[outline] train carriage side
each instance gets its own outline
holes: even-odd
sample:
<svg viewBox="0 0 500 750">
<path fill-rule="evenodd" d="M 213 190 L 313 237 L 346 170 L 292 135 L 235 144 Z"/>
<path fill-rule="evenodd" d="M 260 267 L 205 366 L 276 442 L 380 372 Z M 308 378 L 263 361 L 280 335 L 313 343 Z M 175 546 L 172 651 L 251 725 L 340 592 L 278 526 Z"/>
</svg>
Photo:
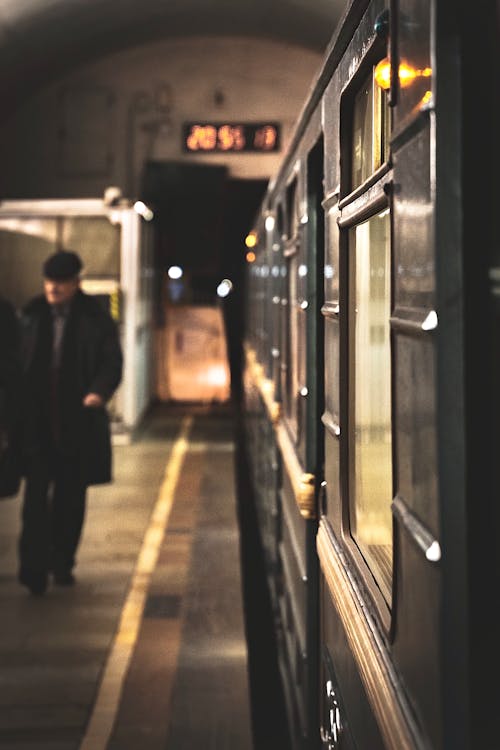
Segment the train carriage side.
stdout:
<svg viewBox="0 0 500 750">
<path fill-rule="evenodd" d="M 318 290 L 317 259 L 323 253 L 323 222 L 316 223 L 322 197 L 323 150 L 321 132 L 321 111 L 319 106 L 310 116 L 297 153 L 266 200 L 254 232 L 259 239 L 255 263 L 251 265 L 249 283 L 249 330 L 246 340 L 245 400 L 247 425 L 256 410 L 260 413 L 261 436 L 248 445 L 249 461 L 253 472 L 255 501 L 261 520 L 261 538 L 266 549 L 268 582 L 274 607 L 280 666 L 294 749 L 315 747 L 318 735 L 318 619 L 317 615 L 318 569 L 316 550 L 318 478 L 323 472 L 318 466 L 319 412 L 317 362 L 321 357 L 322 337 L 318 334 L 320 294 Z M 272 464 L 272 482 L 257 482 L 255 478 L 263 472 L 270 478 L 271 471 L 262 469 Z M 260 289 L 264 289 L 268 304 L 265 315 Z"/>
<path fill-rule="evenodd" d="M 330 46 L 279 172 L 269 187 L 259 220 L 263 262 L 270 304 L 255 312 L 255 294 L 249 306 L 271 337 L 262 351 L 247 339 L 247 394 L 258 401 L 266 429 L 265 446 L 250 447 L 250 465 L 257 474 L 262 453 L 273 457 L 273 486 L 259 487 L 260 502 L 277 516 L 272 531 L 273 566 L 268 573 L 276 608 L 283 678 L 294 748 L 340 750 L 441 750 L 477 747 L 493 750 L 497 739 L 491 720 L 493 665 L 482 669 L 473 657 L 499 656 L 491 641 L 492 624 L 480 599 L 495 580 L 492 528 L 482 530 L 490 549 L 481 546 L 481 524 L 472 516 L 467 488 L 493 454 L 488 443 L 482 459 L 467 432 L 466 395 L 471 426 L 478 425 L 473 404 L 484 404 L 487 396 L 473 388 L 476 381 L 491 384 L 476 365 L 466 362 L 466 346 L 485 362 L 490 360 L 473 341 L 471 321 L 464 332 L 464 310 L 492 333 L 485 297 L 488 257 L 473 262 L 464 253 L 463 237 L 471 236 L 472 218 L 461 219 L 464 194 L 474 194 L 462 170 L 473 161 L 462 144 L 463 101 L 473 102 L 472 94 L 458 96 L 464 75 L 456 56 L 468 43 L 467 29 L 450 22 L 452 6 L 427 1 L 351 2 Z M 494 516 L 490 486 L 483 507 L 486 519 Z M 477 119 L 468 119 L 470 134 L 480 133 Z M 268 374 L 259 380 L 262 365 Z"/>
<path fill-rule="evenodd" d="M 470 656 L 478 648 L 467 632 L 469 582 L 467 566 L 477 555 L 467 550 L 465 441 L 462 318 L 465 293 L 458 217 L 461 211 L 460 97 L 442 93 L 448 87 L 457 94 L 456 46 L 449 43 L 449 24 L 432 2 L 417 4 L 401 1 L 389 24 L 385 51 L 380 52 L 387 14 L 372 2 L 359 24 L 333 74 L 324 97 L 326 166 L 325 355 L 325 493 L 317 540 L 321 571 L 322 735 L 327 746 L 370 748 L 423 748 L 472 747 L 480 728 L 472 729 L 472 702 L 482 684 L 469 685 Z M 399 74 L 380 88 L 378 79 L 384 54 L 395 60 Z M 442 71 L 440 108 L 436 103 L 436 79 Z M 438 136 L 445 156 L 435 150 Z M 489 569 L 478 575 L 488 581 Z"/>
<path fill-rule="evenodd" d="M 326 223 L 325 334 L 325 493 L 317 541 L 321 572 L 322 736 L 335 747 L 337 737 L 343 737 L 340 747 L 391 748 L 441 747 L 443 739 L 440 723 L 439 578 L 440 549 L 439 510 L 437 490 L 435 330 L 437 325 L 431 182 L 432 146 L 430 91 L 430 4 L 423 4 L 413 11 L 418 35 L 413 50 L 406 50 L 400 38 L 399 52 L 412 61 L 418 48 L 419 75 L 408 91 L 381 89 L 376 78 L 398 30 L 387 31 L 383 3 L 370 3 L 336 67 L 324 96 L 324 121 L 328 152 L 325 192 Z"/>
</svg>

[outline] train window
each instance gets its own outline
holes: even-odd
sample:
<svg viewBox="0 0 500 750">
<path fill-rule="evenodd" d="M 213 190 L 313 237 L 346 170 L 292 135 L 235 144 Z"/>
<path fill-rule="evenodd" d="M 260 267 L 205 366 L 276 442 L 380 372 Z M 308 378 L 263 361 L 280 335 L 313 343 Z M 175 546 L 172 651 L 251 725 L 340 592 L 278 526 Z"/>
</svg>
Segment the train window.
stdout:
<svg viewBox="0 0 500 750">
<path fill-rule="evenodd" d="M 390 255 L 390 212 L 386 210 L 350 229 L 349 243 L 350 251 L 351 327 L 349 334 L 351 349 L 351 371 L 354 398 L 352 403 L 350 441 L 351 466 L 350 517 L 351 534 L 370 568 L 387 601 L 390 601 L 392 574 L 392 521 L 391 508 L 393 483 L 392 466 L 391 391 L 390 314 L 391 292 Z"/>
<path fill-rule="evenodd" d="M 351 155 L 351 189 L 353 190 L 364 182 L 387 160 L 389 151 L 390 123 L 390 111 L 387 92 L 375 84 L 373 67 L 363 83 L 359 88 L 354 101 Z"/>
<path fill-rule="evenodd" d="M 289 427 L 295 439 L 296 436 L 296 403 L 298 387 L 298 347 L 299 331 L 298 310 L 297 257 L 295 253 L 287 257 L 287 299 L 284 334 L 286 339 L 284 348 L 286 361 L 285 380 L 283 394 L 285 416 Z"/>
<path fill-rule="evenodd" d="M 296 176 L 287 187 L 285 196 L 284 235 L 284 246 L 283 250 L 286 270 L 286 277 L 284 307 L 283 332 L 282 348 L 283 356 L 281 364 L 282 369 L 281 388 L 284 415 L 291 435 L 295 441 L 298 435 L 299 385 L 301 377 L 300 369 L 305 337 L 305 318 L 301 306 L 300 290 L 304 283 L 302 276 L 305 266 L 300 257 L 301 247 L 297 240 L 299 231 L 299 210 L 298 203 L 299 197 L 298 182 Z"/>
<path fill-rule="evenodd" d="M 295 237 L 297 232 L 298 224 L 297 188 L 297 181 L 295 180 L 287 187 L 286 198 L 286 219 L 287 223 L 285 228 L 286 236 L 289 238 Z"/>
</svg>

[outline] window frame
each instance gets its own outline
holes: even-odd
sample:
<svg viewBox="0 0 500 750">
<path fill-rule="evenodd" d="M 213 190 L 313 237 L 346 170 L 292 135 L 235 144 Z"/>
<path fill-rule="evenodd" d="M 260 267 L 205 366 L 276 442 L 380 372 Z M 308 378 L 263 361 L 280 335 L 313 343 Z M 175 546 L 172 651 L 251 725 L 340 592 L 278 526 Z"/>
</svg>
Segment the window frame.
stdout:
<svg viewBox="0 0 500 750">
<path fill-rule="evenodd" d="M 354 405 L 355 365 L 354 361 L 351 314 L 353 293 L 351 231 L 384 210 L 389 210 L 389 267 L 390 271 L 389 294 L 389 315 L 393 308 L 394 289 L 393 250 L 392 167 L 389 140 L 386 160 L 358 185 L 352 185 L 352 158 L 354 115 L 354 105 L 359 89 L 364 83 L 369 73 L 381 57 L 379 50 L 372 49 L 362 62 L 358 70 L 343 92 L 340 105 L 340 123 L 341 175 L 337 222 L 339 229 L 339 383 L 340 438 L 339 453 L 340 483 L 340 518 L 343 544 L 359 576 L 372 600 L 376 611 L 387 633 L 391 627 L 391 610 L 394 592 L 394 524 L 392 524 L 392 548 L 391 577 L 388 585 L 381 577 L 376 567 L 370 566 L 351 531 L 351 513 L 355 466 L 354 443 Z M 390 362 L 391 425 L 392 495 L 388 500 L 392 505 L 396 472 L 394 411 L 394 378 L 392 333 L 389 328 Z M 382 138 L 384 132 L 381 126 L 380 133 Z"/>
</svg>

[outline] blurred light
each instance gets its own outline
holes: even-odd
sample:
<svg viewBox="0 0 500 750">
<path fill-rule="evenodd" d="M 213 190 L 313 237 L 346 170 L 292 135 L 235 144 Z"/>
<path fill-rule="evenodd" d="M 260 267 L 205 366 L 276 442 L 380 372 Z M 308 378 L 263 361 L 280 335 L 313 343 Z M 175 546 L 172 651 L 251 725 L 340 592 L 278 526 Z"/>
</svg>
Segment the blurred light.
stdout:
<svg viewBox="0 0 500 750">
<path fill-rule="evenodd" d="M 226 368 L 222 365 L 212 365 L 205 370 L 204 375 L 202 379 L 207 385 L 216 386 L 225 386 L 228 381 L 228 376 Z"/>
<path fill-rule="evenodd" d="M 167 273 L 170 279 L 178 279 L 182 278 L 183 274 L 183 269 L 180 267 L 175 265 L 168 268 Z"/>
<path fill-rule="evenodd" d="M 438 562 L 441 558 L 441 548 L 438 541 L 433 541 L 427 549 L 425 554 L 427 559 L 432 562 Z"/>
<path fill-rule="evenodd" d="M 136 201 L 133 207 L 136 212 L 140 215 L 147 221 L 152 220 L 154 216 L 153 212 L 144 202 L 140 201 Z"/>
<path fill-rule="evenodd" d="M 430 77 L 432 74 L 431 68 L 426 68 L 422 70 L 413 67 L 407 63 L 403 61 L 399 67 L 399 78 L 401 87 L 404 88 L 412 84 L 415 79 L 419 77 Z"/>
<path fill-rule="evenodd" d="M 254 252 L 252 251 L 250 251 L 246 253 L 246 258 L 247 262 L 251 263 L 255 262 L 256 258 L 256 256 Z"/>
<path fill-rule="evenodd" d="M 217 288 L 217 292 L 218 296 L 222 298 L 227 297 L 232 290 L 233 286 L 232 282 L 228 279 L 223 279 L 220 283 Z"/>
<path fill-rule="evenodd" d="M 412 66 L 405 61 L 402 61 L 399 66 L 399 82 L 401 87 L 404 88 L 412 84 L 415 79 L 421 77 L 427 78 L 431 76 L 432 72 L 431 68 L 417 69 Z M 374 77 L 376 82 L 379 87 L 385 90 L 389 89 L 391 81 L 391 65 L 388 58 L 384 58 L 375 66 Z"/>
<path fill-rule="evenodd" d="M 265 227 L 268 232 L 270 232 L 274 230 L 275 225 L 275 221 L 274 216 L 270 215 L 266 217 L 265 222 Z"/>
<path fill-rule="evenodd" d="M 438 318 L 437 314 L 435 310 L 431 310 L 424 321 L 421 326 L 422 330 L 428 331 L 436 329 L 438 326 Z"/>
<path fill-rule="evenodd" d="M 252 231 L 247 235 L 245 239 L 245 243 L 247 247 L 252 248 L 256 246 L 257 242 L 257 236 L 256 232 Z"/>
<path fill-rule="evenodd" d="M 385 58 L 376 65 L 374 73 L 374 77 L 376 82 L 379 87 L 385 90 L 389 89 L 391 80 L 391 67 L 390 62 L 388 58 Z"/>
<path fill-rule="evenodd" d="M 120 188 L 116 186 L 110 186 L 105 189 L 103 198 L 105 206 L 113 206 L 118 204 L 122 197 L 122 192 Z"/>
</svg>

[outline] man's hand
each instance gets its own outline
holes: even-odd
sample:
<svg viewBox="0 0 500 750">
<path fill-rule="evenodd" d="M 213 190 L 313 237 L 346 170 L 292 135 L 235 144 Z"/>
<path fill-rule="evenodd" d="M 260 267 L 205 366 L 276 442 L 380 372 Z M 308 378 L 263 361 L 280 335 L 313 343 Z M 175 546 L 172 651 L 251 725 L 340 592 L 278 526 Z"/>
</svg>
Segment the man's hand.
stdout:
<svg viewBox="0 0 500 750">
<path fill-rule="evenodd" d="M 99 407 L 104 405 L 104 401 L 100 395 L 96 393 L 88 393 L 83 400 L 83 405 L 86 407 Z"/>
</svg>

